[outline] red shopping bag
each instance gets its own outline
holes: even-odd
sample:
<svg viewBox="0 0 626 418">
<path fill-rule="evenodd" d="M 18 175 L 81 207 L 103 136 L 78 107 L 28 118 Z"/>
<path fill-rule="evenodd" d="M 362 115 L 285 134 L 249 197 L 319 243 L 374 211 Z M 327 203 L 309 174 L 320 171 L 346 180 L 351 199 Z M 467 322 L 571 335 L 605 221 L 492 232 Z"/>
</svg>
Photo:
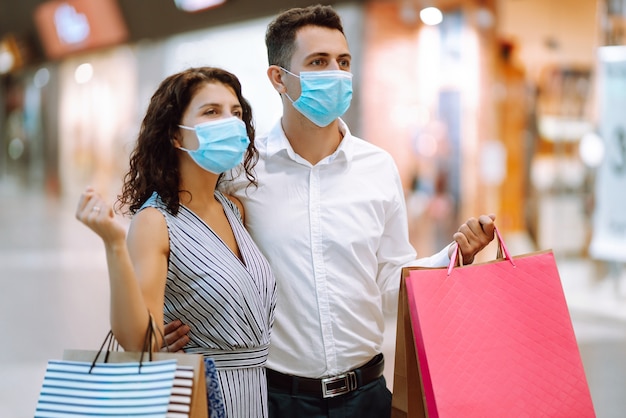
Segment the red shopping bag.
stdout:
<svg viewBox="0 0 626 418">
<path fill-rule="evenodd" d="M 394 378 L 394 417 L 466 418 L 537 417 L 596 417 L 554 256 L 550 250 L 511 258 L 497 230 L 499 250 L 506 256 L 490 262 L 453 268 L 456 261 L 454 256 L 448 269 L 409 268 L 404 271 L 401 289 L 398 328 L 399 338 L 396 349 L 400 362 Z M 402 339 L 413 339 L 414 347 L 402 343 Z"/>
</svg>

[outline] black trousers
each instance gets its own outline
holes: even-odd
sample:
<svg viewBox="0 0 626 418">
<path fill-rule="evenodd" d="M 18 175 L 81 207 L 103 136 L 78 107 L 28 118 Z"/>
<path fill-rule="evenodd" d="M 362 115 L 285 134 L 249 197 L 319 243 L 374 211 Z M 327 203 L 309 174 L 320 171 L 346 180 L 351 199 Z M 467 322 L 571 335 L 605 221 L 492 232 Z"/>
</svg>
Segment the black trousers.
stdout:
<svg viewBox="0 0 626 418">
<path fill-rule="evenodd" d="M 303 394 L 294 393 L 269 386 L 269 418 L 389 418 L 391 414 L 391 393 L 387 388 L 385 379 L 383 376 L 352 392 L 331 398 L 324 398 Z"/>
</svg>

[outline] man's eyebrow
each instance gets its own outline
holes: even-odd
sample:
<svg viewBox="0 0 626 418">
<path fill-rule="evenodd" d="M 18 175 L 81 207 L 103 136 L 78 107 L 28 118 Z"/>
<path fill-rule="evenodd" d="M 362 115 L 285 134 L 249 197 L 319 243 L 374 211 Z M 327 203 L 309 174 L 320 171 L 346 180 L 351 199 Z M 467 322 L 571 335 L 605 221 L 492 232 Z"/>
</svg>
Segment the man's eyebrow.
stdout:
<svg viewBox="0 0 626 418">
<path fill-rule="evenodd" d="M 313 52 L 305 57 L 306 60 L 311 59 L 317 57 L 326 57 L 330 56 L 330 54 L 325 52 Z"/>
<path fill-rule="evenodd" d="M 305 59 L 308 60 L 317 57 L 322 57 L 327 58 L 331 56 L 331 54 L 326 52 L 315 52 L 306 56 Z M 352 57 L 350 53 L 344 53 L 337 56 L 340 58 L 346 58 L 351 59 Z"/>
</svg>

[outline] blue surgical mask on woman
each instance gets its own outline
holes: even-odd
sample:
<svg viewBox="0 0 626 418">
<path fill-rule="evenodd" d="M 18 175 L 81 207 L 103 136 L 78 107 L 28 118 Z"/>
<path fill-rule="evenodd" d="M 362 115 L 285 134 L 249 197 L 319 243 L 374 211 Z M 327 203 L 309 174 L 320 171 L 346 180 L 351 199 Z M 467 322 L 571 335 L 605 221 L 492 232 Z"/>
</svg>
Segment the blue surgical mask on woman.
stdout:
<svg viewBox="0 0 626 418">
<path fill-rule="evenodd" d="M 186 151 L 197 164 L 202 168 L 208 171 L 216 174 L 220 174 L 233 168 L 242 162 L 244 154 L 250 143 L 247 133 L 245 123 L 240 119 L 236 117 L 232 117 L 223 119 L 213 120 L 198 124 L 193 127 L 189 127 L 182 125 L 178 125 L 181 129 L 194 130 L 200 144 L 196 150 L 191 150 L 181 147 L 180 149 Z"/>
<path fill-rule="evenodd" d="M 352 74 L 346 71 L 338 70 L 314 71 L 302 71 L 299 76 L 281 67 L 287 73 L 300 79 L 301 89 L 301 95 L 295 102 L 289 95 L 285 93 L 295 108 L 315 124 L 321 127 L 327 126 L 346 112 L 350 105 L 352 94 Z"/>
</svg>

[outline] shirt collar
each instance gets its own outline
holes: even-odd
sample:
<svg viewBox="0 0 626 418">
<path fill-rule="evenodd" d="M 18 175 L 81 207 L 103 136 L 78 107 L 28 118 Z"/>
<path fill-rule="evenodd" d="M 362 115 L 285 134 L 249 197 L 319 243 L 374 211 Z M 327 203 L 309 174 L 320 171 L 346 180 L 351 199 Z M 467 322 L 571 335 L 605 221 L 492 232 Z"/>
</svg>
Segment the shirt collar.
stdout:
<svg viewBox="0 0 626 418">
<path fill-rule="evenodd" d="M 266 157 L 270 158 L 279 153 L 286 153 L 293 161 L 300 161 L 303 159 L 295 153 L 283 130 L 280 118 L 269 133 L 267 140 Z M 338 147 L 335 152 L 320 162 L 320 164 L 328 164 L 337 161 L 343 161 L 347 164 L 352 160 L 354 149 L 354 138 L 351 134 L 347 124 L 339 117 L 339 129 L 343 137 Z"/>
</svg>

